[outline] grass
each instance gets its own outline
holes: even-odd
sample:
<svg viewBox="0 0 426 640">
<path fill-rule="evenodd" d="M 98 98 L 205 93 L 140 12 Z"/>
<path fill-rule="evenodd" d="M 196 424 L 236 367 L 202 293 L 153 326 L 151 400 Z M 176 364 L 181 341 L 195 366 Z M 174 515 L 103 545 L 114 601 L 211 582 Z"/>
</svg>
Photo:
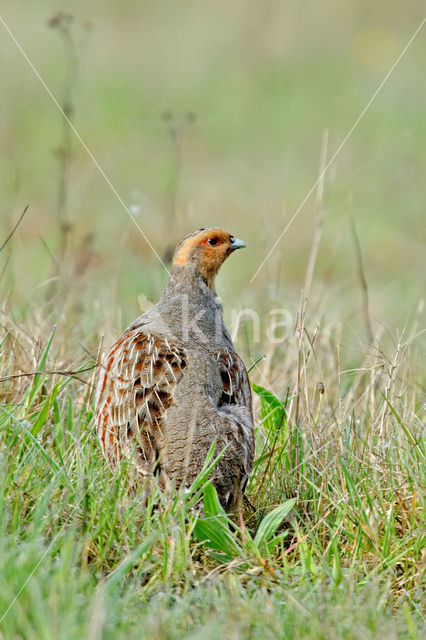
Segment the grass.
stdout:
<svg viewBox="0 0 426 640">
<path fill-rule="evenodd" d="M 424 314 L 423 177 L 425 173 L 424 32 L 420 33 L 254 282 L 251 277 L 315 181 L 319 168 L 330 158 L 420 22 L 417 7 L 396 6 L 382 15 L 379 5 L 322 3 L 318 8 L 270 0 L 260 12 L 254 3 L 144 3 L 128 2 L 118 8 L 75 1 L 69 35 L 46 24 L 58 6 L 51 0 L 25 7 L 6 0 L 1 14 L 60 102 L 70 101 L 73 123 L 161 256 L 185 233 L 206 224 L 221 224 L 248 242 L 249 249 L 225 265 L 217 283 L 229 327 L 235 311 L 250 306 L 259 316 L 259 332 L 249 316 L 242 316 L 235 344 L 249 367 L 255 401 L 256 457 L 244 507 L 245 528 L 222 512 L 204 472 L 190 493 L 168 499 L 156 489 L 144 509 L 141 495 L 127 495 L 125 466 L 113 476 L 102 457 L 93 424 L 94 361 L 139 312 L 139 305 L 157 299 L 166 279 L 151 251 L 75 139 L 70 139 L 59 114 L 13 43 L 0 29 L 0 53 L 7 62 L 2 76 L 0 186 L 1 195 L 0 247 L 28 202 L 29 211 L 0 256 L 0 639 L 263 638 L 315 639 L 424 638 L 425 625 L 425 579 Z M 274 309 L 286 307 L 282 343 L 274 344 L 269 329 Z"/>
<path fill-rule="evenodd" d="M 424 630 L 424 445 L 422 440 L 416 364 L 416 340 L 407 340 L 397 348 L 391 369 L 386 370 L 379 348 L 366 355 L 350 379 L 333 388 L 335 344 L 324 335 L 289 342 L 286 355 L 272 370 L 294 385 L 294 392 L 279 396 L 259 384 L 253 386 L 256 395 L 257 457 L 249 486 L 244 531 L 224 514 L 204 472 L 190 493 L 170 500 L 156 490 L 144 510 L 141 495 L 127 495 L 125 467 L 114 477 L 103 460 L 93 426 L 91 371 L 69 376 L 46 373 L 7 379 L 25 368 L 23 358 L 33 363 L 31 369 L 39 372 L 70 368 L 72 359 L 65 349 L 60 327 L 37 340 L 22 326 L 16 327 L 3 312 L 0 442 L 1 449 L 0 608 L 2 638 L 219 637 L 346 638 L 421 638 Z M 204 514 L 191 507 L 204 495 Z M 327 384 L 318 390 L 318 370 Z M 296 378 L 293 370 L 298 359 L 301 364 Z"/>
</svg>

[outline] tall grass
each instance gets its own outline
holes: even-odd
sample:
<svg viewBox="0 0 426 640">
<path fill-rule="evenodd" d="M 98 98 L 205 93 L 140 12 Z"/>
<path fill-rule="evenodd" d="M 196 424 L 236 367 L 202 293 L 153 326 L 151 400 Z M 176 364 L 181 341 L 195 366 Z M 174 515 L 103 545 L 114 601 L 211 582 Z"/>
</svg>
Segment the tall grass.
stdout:
<svg viewBox="0 0 426 640">
<path fill-rule="evenodd" d="M 75 353 L 68 351 L 64 325 L 52 330 L 52 316 L 39 322 L 36 336 L 26 323 L 16 325 L 6 309 L 2 309 L 0 441 L 1 452 L 0 625 L 3 638 L 216 637 L 351 638 L 422 637 L 424 593 L 424 446 L 421 433 L 420 367 L 415 338 L 403 338 L 386 357 L 378 339 L 346 374 L 340 370 L 338 341 L 332 326 L 310 326 L 311 315 L 305 315 L 303 337 L 296 333 L 280 351 L 269 353 L 263 371 L 258 363 L 251 372 L 255 397 L 257 455 L 244 509 L 244 523 L 229 519 L 222 511 L 205 472 L 189 493 L 169 498 L 156 489 L 144 508 L 141 494 L 131 497 L 126 490 L 126 466 L 113 476 L 102 458 L 93 426 L 93 360 L 75 361 Z M 204 496 L 204 510 L 192 508 Z M 96 358 L 97 346 L 94 341 L 90 349 Z M 207 464 L 215 464 L 213 451 Z"/>
</svg>

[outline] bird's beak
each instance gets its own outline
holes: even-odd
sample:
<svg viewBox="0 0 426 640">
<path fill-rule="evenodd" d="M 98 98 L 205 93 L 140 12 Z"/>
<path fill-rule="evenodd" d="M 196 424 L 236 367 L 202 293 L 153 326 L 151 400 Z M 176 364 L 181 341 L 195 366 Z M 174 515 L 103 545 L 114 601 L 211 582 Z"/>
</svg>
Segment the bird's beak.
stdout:
<svg viewBox="0 0 426 640">
<path fill-rule="evenodd" d="M 246 247 L 247 246 L 246 243 L 239 239 L 233 237 L 231 241 L 231 250 L 234 250 Z"/>
</svg>

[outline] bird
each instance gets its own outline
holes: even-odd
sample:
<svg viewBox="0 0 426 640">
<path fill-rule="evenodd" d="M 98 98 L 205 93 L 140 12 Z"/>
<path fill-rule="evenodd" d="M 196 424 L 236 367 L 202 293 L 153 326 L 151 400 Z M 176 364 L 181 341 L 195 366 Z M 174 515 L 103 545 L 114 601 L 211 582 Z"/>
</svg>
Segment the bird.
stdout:
<svg viewBox="0 0 426 640">
<path fill-rule="evenodd" d="M 95 419 L 98 438 L 105 457 L 113 469 L 120 466 L 125 459 L 129 464 L 129 485 L 142 486 L 147 493 L 151 491 L 156 478 L 162 491 L 181 487 L 188 488 L 200 472 L 212 447 L 218 460 L 209 477 L 216 490 L 221 506 L 229 513 L 240 510 L 243 496 L 252 468 L 254 452 L 254 425 L 250 384 L 246 367 L 236 351 L 223 319 L 222 307 L 215 288 L 215 277 L 226 258 L 246 244 L 220 227 L 198 229 L 184 238 L 175 250 L 168 280 L 158 303 L 133 321 L 101 361 L 95 397 Z"/>
</svg>

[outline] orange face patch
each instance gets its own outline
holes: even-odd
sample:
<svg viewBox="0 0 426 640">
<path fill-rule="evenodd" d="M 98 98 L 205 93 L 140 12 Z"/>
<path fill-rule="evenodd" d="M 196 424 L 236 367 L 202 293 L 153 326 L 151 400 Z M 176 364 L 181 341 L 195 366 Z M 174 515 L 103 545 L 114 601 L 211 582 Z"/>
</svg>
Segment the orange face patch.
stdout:
<svg viewBox="0 0 426 640">
<path fill-rule="evenodd" d="M 210 228 L 201 230 L 191 235 L 184 239 L 177 249 L 173 262 L 174 265 L 180 266 L 184 266 L 195 256 L 200 253 L 200 247 L 207 250 L 211 248 L 211 252 L 202 250 L 203 255 L 199 255 L 199 260 L 203 261 L 205 255 L 210 257 L 222 255 L 222 262 L 225 256 L 223 254 L 228 252 L 231 246 L 230 237 L 233 237 L 227 232 L 220 228 Z"/>
<path fill-rule="evenodd" d="M 195 264 L 201 274 L 211 288 L 214 288 L 214 279 L 217 272 L 228 255 L 232 252 L 233 248 L 232 243 L 234 239 L 232 235 L 221 228 L 210 228 L 203 229 L 185 238 L 177 248 L 173 262 L 173 266 L 184 267 L 190 264 Z"/>
</svg>

